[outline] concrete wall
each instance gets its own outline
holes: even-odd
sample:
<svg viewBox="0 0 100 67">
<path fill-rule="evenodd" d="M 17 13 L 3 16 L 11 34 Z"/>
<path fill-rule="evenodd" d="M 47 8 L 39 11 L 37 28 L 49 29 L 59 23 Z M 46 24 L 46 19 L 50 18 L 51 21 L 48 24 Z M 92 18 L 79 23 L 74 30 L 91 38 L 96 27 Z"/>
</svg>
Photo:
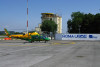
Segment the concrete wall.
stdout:
<svg viewBox="0 0 100 67">
<path fill-rule="evenodd" d="M 100 34 L 56 34 L 55 39 L 58 40 L 100 40 Z"/>
</svg>

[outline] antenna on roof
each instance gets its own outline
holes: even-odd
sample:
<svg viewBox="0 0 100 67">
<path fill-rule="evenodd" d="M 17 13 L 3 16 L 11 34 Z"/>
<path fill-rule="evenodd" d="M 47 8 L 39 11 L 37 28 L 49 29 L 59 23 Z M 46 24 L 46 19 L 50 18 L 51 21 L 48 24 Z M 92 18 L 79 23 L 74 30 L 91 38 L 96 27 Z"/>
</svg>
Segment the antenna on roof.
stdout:
<svg viewBox="0 0 100 67">
<path fill-rule="evenodd" d="M 62 16 L 62 10 L 60 9 L 56 9 L 56 15 L 63 17 Z"/>
</svg>

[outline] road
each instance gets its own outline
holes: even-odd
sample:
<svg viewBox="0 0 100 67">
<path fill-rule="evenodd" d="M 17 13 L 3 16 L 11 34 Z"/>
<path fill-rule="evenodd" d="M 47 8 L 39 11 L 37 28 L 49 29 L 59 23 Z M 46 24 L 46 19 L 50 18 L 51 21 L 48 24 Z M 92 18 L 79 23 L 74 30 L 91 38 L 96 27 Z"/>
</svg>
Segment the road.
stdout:
<svg viewBox="0 0 100 67">
<path fill-rule="evenodd" d="M 47 43 L 41 42 L 29 43 L 25 41 L 18 40 L 14 40 L 6 41 L 0 40 L 0 67 L 100 67 L 100 41 L 51 41 Z"/>
</svg>

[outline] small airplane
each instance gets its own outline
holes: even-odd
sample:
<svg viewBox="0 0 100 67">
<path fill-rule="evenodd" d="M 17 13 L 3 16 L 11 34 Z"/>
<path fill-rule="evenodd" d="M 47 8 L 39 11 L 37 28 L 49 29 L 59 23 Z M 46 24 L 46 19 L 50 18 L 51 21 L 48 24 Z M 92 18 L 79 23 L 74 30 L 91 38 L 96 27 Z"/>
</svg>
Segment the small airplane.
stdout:
<svg viewBox="0 0 100 67">
<path fill-rule="evenodd" d="M 41 42 L 39 41 L 45 41 L 45 44 L 47 40 L 48 42 L 50 39 L 44 36 L 40 35 L 36 32 L 28 33 L 29 34 L 24 34 L 12 35 L 8 32 L 6 28 L 4 28 L 6 35 L 7 36 L 10 38 L 16 38 L 24 40 L 26 40 L 32 43 L 32 42 L 37 41 Z"/>
</svg>

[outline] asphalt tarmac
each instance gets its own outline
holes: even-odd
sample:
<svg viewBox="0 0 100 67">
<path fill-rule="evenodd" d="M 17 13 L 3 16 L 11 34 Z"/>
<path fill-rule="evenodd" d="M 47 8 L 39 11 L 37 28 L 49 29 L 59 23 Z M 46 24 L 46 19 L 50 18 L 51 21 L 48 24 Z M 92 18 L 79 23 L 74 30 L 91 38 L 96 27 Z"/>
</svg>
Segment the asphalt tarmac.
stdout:
<svg viewBox="0 0 100 67">
<path fill-rule="evenodd" d="M 59 41 L 53 40 L 46 43 L 42 42 L 40 42 L 28 43 L 27 41 L 19 40 L 7 40 L 9 41 L 4 40 L 0 40 L 0 67 L 100 67 L 100 41 Z"/>
</svg>

